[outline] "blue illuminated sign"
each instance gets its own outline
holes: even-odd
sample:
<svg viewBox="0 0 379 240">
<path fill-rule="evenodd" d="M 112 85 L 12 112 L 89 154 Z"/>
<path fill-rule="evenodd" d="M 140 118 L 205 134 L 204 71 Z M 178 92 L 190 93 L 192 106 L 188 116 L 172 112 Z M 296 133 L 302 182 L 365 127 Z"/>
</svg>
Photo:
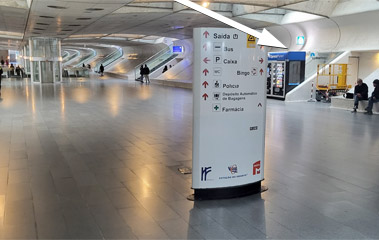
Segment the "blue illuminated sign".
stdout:
<svg viewBox="0 0 379 240">
<path fill-rule="evenodd" d="M 286 60 L 293 61 L 305 61 L 306 56 L 306 52 L 301 51 L 299 52 L 278 52 L 276 53 L 272 52 L 268 53 L 268 60 L 271 61 L 288 61 Z"/>
<path fill-rule="evenodd" d="M 183 46 L 173 46 L 173 53 L 182 53 L 183 51 Z"/>
</svg>

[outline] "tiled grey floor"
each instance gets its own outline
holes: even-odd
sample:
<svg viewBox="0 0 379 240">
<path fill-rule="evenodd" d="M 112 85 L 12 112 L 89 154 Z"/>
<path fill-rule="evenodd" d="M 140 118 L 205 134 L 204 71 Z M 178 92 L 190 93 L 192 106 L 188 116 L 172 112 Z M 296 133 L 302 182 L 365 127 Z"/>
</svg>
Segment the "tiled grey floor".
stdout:
<svg viewBox="0 0 379 240">
<path fill-rule="evenodd" d="M 379 239 L 379 117 L 328 109 L 328 105 L 317 103 L 287 103 L 276 101 L 268 101 L 265 176 L 264 184 L 270 188 L 264 194 L 235 199 L 217 201 L 191 202 L 185 198 L 192 193 L 190 175 L 180 175 L 176 169 L 180 166 L 191 166 L 192 94 L 189 90 L 162 87 L 157 85 L 147 86 L 121 80 L 94 77 L 90 80 L 72 80 L 59 84 L 34 85 L 26 81 L 4 80 L 0 105 L 0 238 L 41 239 L 264 239 Z"/>
</svg>

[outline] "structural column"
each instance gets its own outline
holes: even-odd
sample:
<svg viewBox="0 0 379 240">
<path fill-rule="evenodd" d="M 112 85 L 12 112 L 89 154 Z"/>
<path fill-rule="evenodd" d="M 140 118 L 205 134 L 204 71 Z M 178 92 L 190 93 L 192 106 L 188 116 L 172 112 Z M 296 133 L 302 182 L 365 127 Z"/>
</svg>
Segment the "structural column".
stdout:
<svg viewBox="0 0 379 240">
<path fill-rule="evenodd" d="M 46 38 L 39 37 L 35 38 L 29 38 L 28 53 L 30 64 L 30 72 L 32 81 L 36 83 L 49 83 L 60 82 L 62 79 L 62 68 L 61 45 L 61 41 L 56 38 Z"/>
</svg>

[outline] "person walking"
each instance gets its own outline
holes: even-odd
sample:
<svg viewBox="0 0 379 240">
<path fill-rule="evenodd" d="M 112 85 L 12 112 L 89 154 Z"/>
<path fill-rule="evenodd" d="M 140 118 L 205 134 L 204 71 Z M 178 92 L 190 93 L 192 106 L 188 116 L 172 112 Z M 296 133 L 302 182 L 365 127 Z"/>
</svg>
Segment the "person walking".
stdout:
<svg viewBox="0 0 379 240">
<path fill-rule="evenodd" d="M 372 110 L 373 106 L 374 103 L 379 102 L 379 80 L 377 79 L 376 78 L 373 82 L 374 90 L 372 93 L 372 95 L 369 99 L 368 106 L 366 109 L 368 111 L 364 114 L 372 115 L 373 114 Z"/>
<path fill-rule="evenodd" d="M 363 83 L 362 79 L 358 79 L 357 84 L 355 87 L 354 92 L 354 107 L 352 112 L 356 112 L 358 108 L 359 102 L 360 101 L 364 100 L 368 100 L 368 88 L 367 84 Z"/>
<path fill-rule="evenodd" d="M 99 70 L 100 72 L 100 76 L 103 76 L 104 74 L 104 67 L 101 63 Z"/>
<path fill-rule="evenodd" d="M 143 67 L 144 78 L 146 79 L 146 83 L 150 83 L 149 74 L 150 74 L 150 70 L 146 64 L 145 65 L 144 69 Z"/>
</svg>

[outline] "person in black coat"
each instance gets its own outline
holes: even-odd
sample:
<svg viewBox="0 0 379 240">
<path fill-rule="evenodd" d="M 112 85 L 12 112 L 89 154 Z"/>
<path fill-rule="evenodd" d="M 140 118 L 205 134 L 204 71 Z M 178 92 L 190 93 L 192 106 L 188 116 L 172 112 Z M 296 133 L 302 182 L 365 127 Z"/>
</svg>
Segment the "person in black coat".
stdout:
<svg viewBox="0 0 379 240">
<path fill-rule="evenodd" d="M 373 82 L 374 90 L 372 93 L 371 97 L 369 98 L 368 107 L 366 108 L 367 112 L 364 114 L 372 115 L 373 113 L 372 111 L 373 105 L 375 102 L 379 102 L 379 80 L 377 79 L 376 78 Z"/>
<path fill-rule="evenodd" d="M 102 75 L 103 77 L 104 71 L 104 66 L 101 64 L 99 69 L 101 77 Z"/>
<path fill-rule="evenodd" d="M 141 65 L 140 70 L 140 80 L 143 84 L 144 69 L 143 65 Z"/>
<path fill-rule="evenodd" d="M 353 112 L 356 112 L 357 108 L 358 110 L 359 101 L 366 100 L 368 99 L 368 88 L 367 84 L 363 83 L 362 79 L 358 79 L 357 84 L 355 87 L 354 92 L 354 105 Z"/>
<path fill-rule="evenodd" d="M 168 69 L 167 65 L 166 64 L 162 72 L 163 73 L 165 73 Z"/>
<path fill-rule="evenodd" d="M 3 71 L 2 67 L 0 65 L 0 92 L 1 90 L 1 83 Z"/>
<path fill-rule="evenodd" d="M 150 83 L 149 74 L 150 74 L 150 70 L 146 64 L 145 63 L 145 67 L 143 69 L 143 73 L 145 80 L 146 78 L 146 83 Z"/>
</svg>

